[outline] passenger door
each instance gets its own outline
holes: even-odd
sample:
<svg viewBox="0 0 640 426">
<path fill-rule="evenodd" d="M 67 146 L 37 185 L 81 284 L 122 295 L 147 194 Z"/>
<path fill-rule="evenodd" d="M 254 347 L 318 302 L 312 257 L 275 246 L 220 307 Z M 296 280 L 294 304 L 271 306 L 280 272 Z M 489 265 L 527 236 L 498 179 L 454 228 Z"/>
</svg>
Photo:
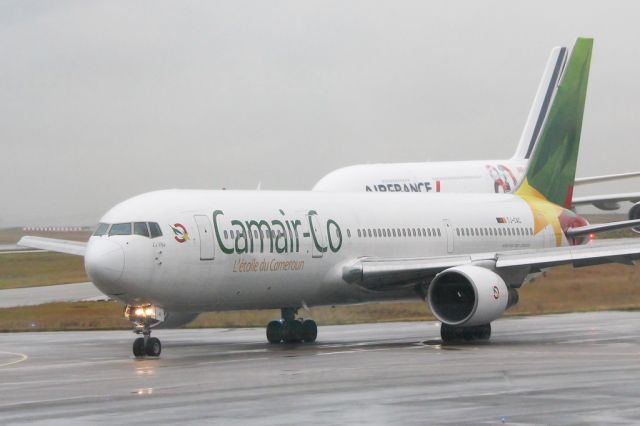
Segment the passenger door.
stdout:
<svg viewBox="0 0 640 426">
<path fill-rule="evenodd" d="M 200 244 L 200 260 L 214 260 L 215 255 L 214 236 L 211 222 L 207 215 L 196 215 L 194 216 L 198 229 Z"/>
<path fill-rule="evenodd" d="M 312 215 L 307 215 L 309 223 L 311 224 L 310 235 L 312 250 L 312 258 L 319 258 L 323 257 L 323 253 L 326 249 L 324 235 L 321 228 L 319 224 L 318 218 L 316 214 L 310 214 Z M 320 249 L 316 246 L 318 245 Z"/>
<path fill-rule="evenodd" d="M 453 253 L 455 248 L 454 243 L 454 235 L 453 230 L 450 223 L 448 219 L 443 219 L 443 225 L 446 238 L 447 242 L 446 241 L 447 247 L 447 253 Z"/>
</svg>

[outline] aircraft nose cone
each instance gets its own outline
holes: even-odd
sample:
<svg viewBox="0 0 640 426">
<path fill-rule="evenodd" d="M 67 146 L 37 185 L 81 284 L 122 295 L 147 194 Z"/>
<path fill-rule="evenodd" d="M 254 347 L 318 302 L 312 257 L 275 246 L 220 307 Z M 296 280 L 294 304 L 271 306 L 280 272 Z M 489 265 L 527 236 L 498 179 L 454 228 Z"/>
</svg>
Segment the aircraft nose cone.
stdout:
<svg viewBox="0 0 640 426">
<path fill-rule="evenodd" d="M 124 251 L 120 245 L 107 239 L 101 238 L 96 238 L 89 242 L 85 254 L 85 269 L 92 282 L 102 290 L 108 292 L 110 286 L 117 282 L 122 276 L 124 269 Z"/>
</svg>

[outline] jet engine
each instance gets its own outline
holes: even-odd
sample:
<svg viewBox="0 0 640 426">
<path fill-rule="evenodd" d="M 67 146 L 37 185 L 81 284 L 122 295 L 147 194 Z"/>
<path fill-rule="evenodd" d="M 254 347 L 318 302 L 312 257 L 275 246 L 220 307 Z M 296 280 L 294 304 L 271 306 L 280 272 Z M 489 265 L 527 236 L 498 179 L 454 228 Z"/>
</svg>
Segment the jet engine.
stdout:
<svg viewBox="0 0 640 426">
<path fill-rule="evenodd" d="M 635 220 L 640 219 L 640 202 L 635 204 L 630 208 L 629 213 L 629 220 Z M 640 233 L 640 227 L 631 228 L 632 231 L 636 233 Z"/>
<path fill-rule="evenodd" d="M 466 265 L 448 269 L 435 276 L 428 289 L 428 303 L 433 314 L 443 323 L 452 326 L 463 326 L 467 327 L 487 324 L 501 316 L 507 308 L 517 303 L 518 295 L 516 289 L 509 289 L 502 278 L 490 269 L 473 265 Z"/>
</svg>

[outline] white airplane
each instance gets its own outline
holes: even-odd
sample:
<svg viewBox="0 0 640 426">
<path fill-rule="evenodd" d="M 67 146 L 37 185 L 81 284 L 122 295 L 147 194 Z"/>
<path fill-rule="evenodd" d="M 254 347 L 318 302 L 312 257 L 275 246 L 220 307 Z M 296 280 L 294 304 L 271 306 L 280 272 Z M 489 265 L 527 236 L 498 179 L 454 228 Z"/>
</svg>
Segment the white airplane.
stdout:
<svg viewBox="0 0 640 426">
<path fill-rule="evenodd" d="M 525 125 L 515 152 L 512 158 L 503 160 L 427 162 L 363 164 L 349 166 L 332 171 L 320 179 L 313 187 L 313 191 L 325 191 L 412 192 L 487 193 L 508 193 L 513 191 L 521 180 L 531 155 L 542 134 L 541 130 L 555 100 L 558 85 L 563 73 L 568 55 L 566 47 L 556 47 L 551 51 Z M 640 219 L 640 192 L 572 197 L 572 206 L 591 205 L 603 210 L 617 210 L 620 206 L 620 202 L 628 201 L 635 203 L 629 211 L 629 219 Z M 640 172 L 623 173 L 575 179 L 575 185 L 583 185 L 639 177 Z M 640 232 L 640 228 L 633 231 Z"/>
<path fill-rule="evenodd" d="M 282 318 L 267 324 L 268 342 L 313 342 L 318 334 L 315 321 L 295 318 L 300 307 L 423 298 L 440 322 L 443 341 L 489 339 L 492 322 L 517 301 L 517 289 L 543 269 L 564 264 L 580 266 L 614 262 L 628 263 L 640 257 L 640 239 L 588 243 L 590 233 L 639 225 L 639 220 L 593 226 L 560 205 L 570 192 L 574 177 L 579 139 L 575 124 L 581 120 L 569 102 L 558 102 L 555 120 L 548 120 L 543 131 L 561 132 L 566 143 L 553 145 L 553 151 L 541 150 L 546 142 L 542 140 L 532 158 L 524 179 L 514 194 L 396 194 L 390 203 L 390 195 L 372 192 L 352 193 L 265 191 L 168 190 L 143 194 L 118 204 L 105 214 L 95 232 L 86 245 L 35 237 L 24 237 L 18 244 L 85 256 L 85 268 L 93 283 L 108 296 L 126 304 L 125 316 L 135 324 L 135 331 L 143 335 L 133 342 L 134 356 L 160 356 L 161 342 L 150 334 L 152 328 L 165 322 L 186 323 L 200 312 L 243 309 L 281 309 Z M 591 51 L 591 40 L 581 40 L 575 48 L 556 97 L 568 100 L 584 99 Z"/>
</svg>

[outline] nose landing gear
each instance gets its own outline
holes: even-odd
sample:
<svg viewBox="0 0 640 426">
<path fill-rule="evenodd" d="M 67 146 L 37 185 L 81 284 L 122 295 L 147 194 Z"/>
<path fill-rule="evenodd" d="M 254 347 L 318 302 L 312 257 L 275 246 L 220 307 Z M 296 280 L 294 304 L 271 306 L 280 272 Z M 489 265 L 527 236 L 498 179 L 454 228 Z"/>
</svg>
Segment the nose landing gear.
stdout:
<svg viewBox="0 0 640 426">
<path fill-rule="evenodd" d="M 147 356 L 152 357 L 158 357 L 161 352 L 162 346 L 159 339 L 151 336 L 151 328 L 163 322 L 165 318 L 165 314 L 163 309 L 151 305 L 137 306 L 129 306 L 125 307 L 125 317 L 134 324 L 134 333 L 143 335 L 143 337 L 139 337 L 134 340 L 133 347 L 133 353 L 136 358 Z"/>
<path fill-rule="evenodd" d="M 309 343 L 315 341 L 317 336 L 317 324 L 312 320 L 295 319 L 298 309 L 290 308 L 282 308 L 281 313 L 282 319 L 269 322 L 266 329 L 267 340 L 272 344 L 276 344 L 281 342 L 290 343 L 295 343 L 304 342 Z"/>
</svg>

